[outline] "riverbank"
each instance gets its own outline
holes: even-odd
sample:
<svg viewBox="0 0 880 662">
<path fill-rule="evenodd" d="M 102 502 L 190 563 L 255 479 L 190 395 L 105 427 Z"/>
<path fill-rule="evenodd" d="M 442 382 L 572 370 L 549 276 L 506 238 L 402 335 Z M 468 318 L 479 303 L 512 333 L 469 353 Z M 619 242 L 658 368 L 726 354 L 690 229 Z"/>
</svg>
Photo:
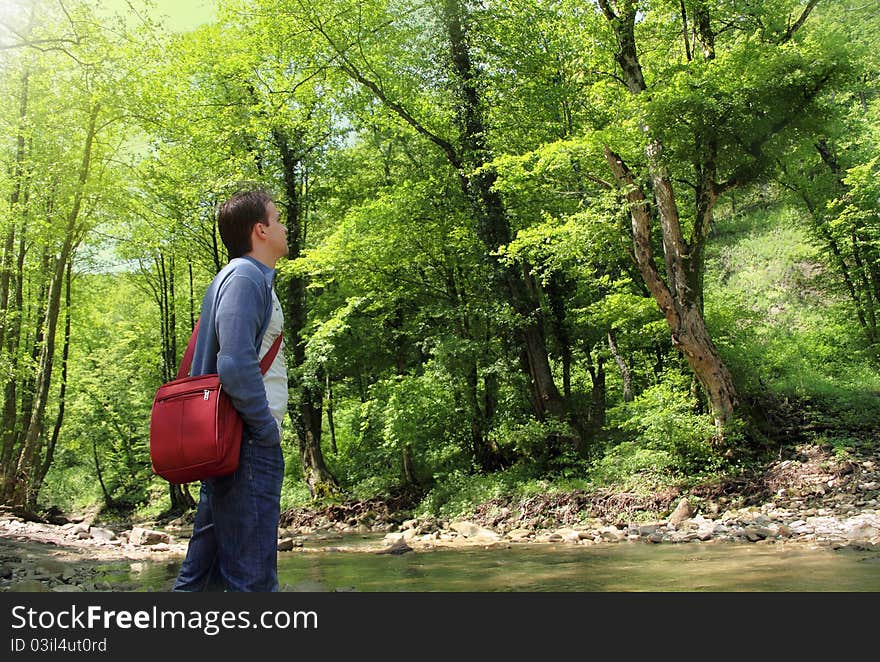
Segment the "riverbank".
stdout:
<svg viewBox="0 0 880 662">
<path fill-rule="evenodd" d="M 670 488 L 646 495 L 610 490 L 538 494 L 525 499 L 499 498 L 479 505 L 473 512 L 452 519 L 404 517 L 406 513 L 379 501 L 338 504 L 315 510 L 295 509 L 283 512 L 279 535 L 279 553 L 313 553 L 327 550 L 401 554 L 458 546 L 504 547 L 528 543 L 585 545 L 738 542 L 758 544 L 806 544 L 880 552 L 880 460 L 877 450 L 860 450 L 838 456 L 830 446 L 801 445 L 748 478 L 702 485 L 688 489 Z M 65 523 L 30 522 L 0 511 L 0 591 L 125 591 L 139 588 L 129 580 L 107 581 L 107 565 L 126 563 L 133 569 L 146 562 L 178 563 L 185 552 L 191 521 L 188 516 L 169 523 L 96 523 L 93 516 L 70 517 Z M 354 547 L 345 541 L 360 540 Z"/>
</svg>

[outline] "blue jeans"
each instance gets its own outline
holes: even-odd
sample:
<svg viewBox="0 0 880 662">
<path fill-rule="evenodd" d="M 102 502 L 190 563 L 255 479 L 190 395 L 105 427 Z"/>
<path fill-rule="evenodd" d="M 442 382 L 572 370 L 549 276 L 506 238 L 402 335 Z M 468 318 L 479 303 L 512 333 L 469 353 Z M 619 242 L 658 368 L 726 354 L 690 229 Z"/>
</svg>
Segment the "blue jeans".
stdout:
<svg viewBox="0 0 880 662">
<path fill-rule="evenodd" d="M 277 541 L 280 512 L 280 495 L 284 469 L 283 453 L 278 442 L 264 447 L 245 437 L 242 444 L 239 468 L 232 474 L 202 481 L 200 496 L 188 549 L 172 591 L 209 591 L 213 590 L 268 592 L 278 591 L 277 566 Z"/>
</svg>

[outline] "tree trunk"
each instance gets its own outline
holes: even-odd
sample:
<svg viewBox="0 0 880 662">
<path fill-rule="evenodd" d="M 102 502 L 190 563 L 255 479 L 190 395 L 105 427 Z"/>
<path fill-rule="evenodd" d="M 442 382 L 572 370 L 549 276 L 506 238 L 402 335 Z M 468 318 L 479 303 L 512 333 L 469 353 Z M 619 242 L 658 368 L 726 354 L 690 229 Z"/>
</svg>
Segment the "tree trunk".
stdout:
<svg viewBox="0 0 880 662">
<path fill-rule="evenodd" d="M 189 284 L 189 319 L 190 323 L 189 328 L 193 329 L 195 325 L 195 304 L 194 285 L 192 261 L 188 256 L 187 261 Z"/>
<path fill-rule="evenodd" d="M 590 346 L 585 344 L 584 349 L 587 369 L 591 377 L 592 388 L 591 393 L 591 403 L 589 421 L 590 428 L 594 434 L 600 431 L 605 424 L 606 418 L 607 399 L 606 376 L 603 356 L 599 355 L 594 363 Z"/>
<path fill-rule="evenodd" d="M 113 508 L 114 504 L 112 497 L 108 491 L 104 482 L 100 462 L 97 451 L 97 441 L 96 436 L 93 435 L 92 439 L 93 457 L 97 477 L 104 498 L 105 506 L 108 508 Z"/>
<path fill-rule="evenodd" d="M 23 197 L 27 199 L 24 165 L 26 141 L 25 136 L 25 124 L 27 116 L 29 70 L 25 69 L 22 75 L 22 84 L 20 97 L 15 162 L 13 170 L 12 190 L 9 200 L 9 226 L 5 238 L 0 266 L 0 350 L 7 348 L 11 369 L 5 379 L 2 418 L 3 423 L 0 453 L 0 496 L 5 502 L 7 489 L 11 489 L 13 475 L 11 464 L 15 448 L 16 433 L 15 428 L 17 395 L 16 388 L 21 317 L 23 313 L 23 266 L 25 251 L 24 236 L 26 211 L 19 209 L 19 204 Z M 19 235 L 19 251 L 15 254 L 16 226 L 20 223 L 21 229 Z M 15 289 L 13 297 L 14 306 L 9 307 L 10 289 L 13 285 Z M 14 282 L 12 278 L 13 258 L 17 262 Z"/>
<path fill-rule="evenodd" d="M 193 508 L 196 506 L 195 502 L 186 484 L 177 485 L 179 484 L 168 483 L 169 490 L 170 510 L 175 513 L 184 512 Z"/>
<path fill-rule="evenodd" d="M 634 398 L 632 387 L 632 377 L 630 368 L 619 351 L 616 340 L 616 336 L 613 330 L 608 332 L 608 342 L 611 353 L 621 373 L 623 388 L 623 396 L 624 402 L 632 402 Z"/>
<path fill-rule="evenodd" d="M 600 353 L 597 357 L 596 379 L 592 390 L 592 394 L 591 424 L 595 432 L 599 432 L 605 425 L 606 420 L 607 398 L 606 373 L 605 368 L 605 359 Z"/>
<path fill-rule="evenodd" d="M 2 262 L 0 262 L 0 314 L 0 348 L 3 345 L 8 324 L 9 311 L 8 307 L 12 264 L 14 255 L 16 219 L 18 215 L 18 207 L 25 184 L 24 166 L 25 150 L 25 123 L 27 115 L 29 70 L 25 69 L 22 76 L 21 94 L 19 98 L 19 110 L 15 160 L 12 177 L 12 191 L 9 198 L 10 216 L 10 223 L 3 247 Z"/>
<path fill-rule="evenodd" d="M 54 453 L 63 423 L 66 406 L 66 394 L 68 378 L 68 364 L 71 330 L 70 307 L 71 293 L 72 261 L 68 261 L 65 279 L 65 323 L 61 365 L 61 380 L 59 394 L 59 408 L 52 435 L 46 449 L 46 453 L 42 464 L 36 473 L 33 494 L 38 498 L 41 487 L 54 459 Z"/>
<path fill-rule="evenodd" d="M 618 156 L 606 148 L 606 159 L 620 185 L 627 193 L 631 214 L 635 254 L 642 276 L 664 315 L 671 332 L 673 345 L 683 353 L 689 365 L 706 392 L 715 422 L 718 441 L 723 441 L 724 430 L 732 420 L 739 400 L 731 376 L 710 338 L 702 314 L 700 293 L 690 288 L 682 257 L 687 255 L 676 232 L 678 221 L 670 184 L 659 176 L 654 184 L 661 215 L 666 253 L 668 286 L 662 278 L 654 262 L 650 238 L 650 220 L 646 198 L 627 167 Z"/>
<path fill-rule="evenodd" d="M 402 458 L 403 484 L 406 486 L 417 486 L 418 482 L 416 478 L 412 454 L 412 446 L 408 443 L 402 447 Z"/>
<path fill-rule="evenodd" d="M 468 451 L 472 459 L 482 471 L 491 471 L 500 465 L 500 458 L 497 447 L 486 438 L 492 414 L 490 410 L 489 392 L 484 393 L 484 402 L 481 408 L 479 393 L 479 376 L 478 351 L 469 351 L 467 358 L 467 366 L 465 370 L 465 395 L 470 422 L 470 447 Z M 472 330 L 472 322 L 463 300 L 464 296 L 459 285 L 462 280 L 459 270 L 449 269 L 446 273 L 445 284 L 451 307 L 458 312 L 456 319 L 456 332 L 459 338 L 469 343 L 473 343 L 477 341 Z M 488 387 L 488 383 L 484 381 L 484 386 Z"/>
<path fill-rule="evenodd" d="M 319 387 L 308 386 L 301 377 L 302 368 L 305 361 L 305 339 L 304 334 L 307 321 L 306 282 L 301 276 L 292 276 L 286 284 L 285 337 L 290 339 L 293 360 L 294 390 L 295 394 L 287 406 L 298 438 L 302 474 L 310 493 L 313 498 L 338 492 L 338 482 L 326 466 L 321 448 L 323 395 Z M 304 214 L 302 156 L 290 143 L 287 136 L 277 128 L 272 134 L 282 160 L 286 199 L 289 260 L 296 260 L 304 249 L 306 228 Z"/>
<path fill-rule="evenodd" d="M 28 371 L 28 376 L 19 384 L 23 371 L 19 369 L 19 354 L 22 341 L 22 324 L 24 312 L 23 300 L 25 240 L 24 227 L 19 237 L 19 253 L 15 297 L 15 307 L 18 312 L 7 336 L 8 348 L 13 361 L 13 368 L 4 389 L 3 427 L 5 436 L 3 454 L 4 479 L 2 496 L 4 502 L 11 502 L 15 483 L 15 460 L 18 456 L 33 407 L 34 377 L 32 371 Z M 37 362 L 42 341 L 42 326 L 38 324 L 38 328 L 34 332 L 30 355 L 32 365 Z M 42 310 L 45 304 L 46 288 L 43 286 L 39 288 L 34 306 L 35 310 Z M 40 273 L 47 273 L 49 260 L 48 252 L 44 250 Z M 25 343 L 29 342 L 31 338 L 26 338 Z"/>
<path fill-rule="evenodd" d="M 175 279 L 175 264 L 173 248 L 167 253 L 161 250 L 155 258 L 158 281 L 158 299 L 161 321 L 161 332 L 163 351 L 163 383 L 172 380 L 176 375 L 178 369 L 177 356 L 176 326 Z"/>
<path fill-rule="evenodd" d="M 571 396 L 571 371 L 572 357 L 571 336 L 566 318 L 565 301 L 565 292 L 570 284 L 562 281 L 563 276 L 555 271 L 551 276 L 547 290 L 548 298 L 552 314 L 553 328 L 559 348 L 562 361 L 563 377 L 563 396 L 566 402 L 570 402 Z"/>
<path fill-rule="evenodd" d="M 471 202 L 477 222 L 477 234 L 486 247 L 486 253 L 495 274 L 495 285 L 523 322 L 517 328 L 518 338 L 525 353 L 520 362 L 530 378 L 533 395 L 531 400 L 536 418 L 543 421 L 548 415 L 567 421 L 567 408 L 555 384 L 550 366 L 543 329 L 543 318 L 536 285 L 527 264 L 502 265 L 495 256 L 497 250 L 511 241 L 511 232 L 503 202 L 498 192 L 493 188 L 497 178 L 495 171 L 487 166 L 492 157 L 485 140 L 486 133 L 465 29 L 462 20 L 463 9 L 460 0 L 446 0 L 444 9 L 448 35 L 450 40 L 452 63 L 457 76 L 459 88 L 459 120 L 464 148 L 461 160 L 472 172 L 462 172 L 460 177 L 465 195 Z M 571 438 L 579 448 L 581 442 L 579 434 L 572 428 Z"/>
<path fill-rule="evenodd" d="M 49 297 L 44 325 L 44 344 L 41 352 L 37 377 L 35 405 L 17 465 L 12 501 L 14 506 L 25 507 L 34 501 L 32 468 L 35 464 L 38 441 L 42 431 L 43 419 L 48 399 L 54 356 L 55 333 L 59 310 L 61 285 L 65 269 L 79 240 L 76 228 L 91 161 L 91 155 L 96 129 L 99 107 L 96 103 L 91 110 L 83 155 L 72 205 L 67 218 L 65 233 L 60 254 L 56 260 L 49 291 Z"/>
<path fill-rule="evenodd" d="M 665 262 L 665 281 L 655 265 L 651 237 L 651 217 L 647 198 L 623 160 L 606 146 L 605 157 L 618 185 L 625 193 L 630 209 L 635 257 L 643 279 L 664 315 L 671 332 L 673 345 L 682 352 L 707 394 L 715 423 L 717 443 L 723 443 L 725 430 L 733 420 L 738 403 L 738 397 L 730 374 L 711 340 L 702 315 L 702 291 L 703 253 L 717 191 L 715 180 L 715 148 L 707 144 L 703 161 L 695 165 L 698 178 L 693 236 L 690 245 L 683 237 L 674 189 L 663 163 L 661 142 L 655 137 L 648 140 L 646 155 L 654 199 L 659 214 Z M 621 3 L 618 7 L 621 13 L 615 14 L 608 0 L 598 0 L 600 7 L 614 30 L 618 40 L 616 59 L 624 74 L 624 80 L 630 93 L 637 95 L 647 91 L 637 51 L 634 29 L 637 12 L 637 3 Z M 697 23 L 704 55 L 707 60 L 714 58 L 714 39 L 705 11 L 697 13 Z M 653 135 L 650 127 L 642 126 L 647 136 Z"/>
<path fill-rule="evenodd" d="M 334 406 L 332 384 L 330 373 L 328 371 L 326 375 L 327 409 L 328 426 L 330 434 L 330 444 L 331 450 L 334 455 L 338 453 L 335 430 L 334 417 Z"/>
</svg>

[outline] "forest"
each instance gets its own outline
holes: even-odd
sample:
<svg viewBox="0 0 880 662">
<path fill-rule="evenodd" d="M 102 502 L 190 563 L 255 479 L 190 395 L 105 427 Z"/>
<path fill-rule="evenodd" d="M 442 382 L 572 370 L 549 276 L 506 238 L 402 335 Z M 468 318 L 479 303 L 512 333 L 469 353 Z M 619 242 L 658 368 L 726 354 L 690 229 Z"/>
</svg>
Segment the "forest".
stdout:
<svg viewBox="0 0 880 662">
<path fill-rule="evenodd" d="M 151 472 L 148 421 L 155 389 L 175 376 L 207 285 L 228 259 L 216 228 L 215 207 L 245 181 L 272 191 L 288 230 L 289 256 L 277 265 L 290 387 L 283 443 L 287 466 L 281 507 L 406 495 L 420 513 L 454 512 L 495 496 L 608 486 L 639 492 L 736 476 L 788 445 L 810 440 L 836 449 L 877 448 L 880 413 L 880 1 L 856 0 L 219 0 L 213 19 L 188 30 L 172 30 L 149 2 L 111 3 L 94 0 L 2 0 L 0 18 L 0 504 L 31 513 L 95 507 L 112 514 L 154 516 L 193 509 L 197 485 L 173 486 Z"/>
</svg>

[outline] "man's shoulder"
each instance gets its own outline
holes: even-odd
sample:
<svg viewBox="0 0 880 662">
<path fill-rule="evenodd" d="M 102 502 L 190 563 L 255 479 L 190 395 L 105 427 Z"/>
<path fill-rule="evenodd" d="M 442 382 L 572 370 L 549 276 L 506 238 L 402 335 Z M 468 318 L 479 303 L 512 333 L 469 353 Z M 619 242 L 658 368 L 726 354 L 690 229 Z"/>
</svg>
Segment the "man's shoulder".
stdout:
<svg viewBox="0 0 880 662">
<path fill-rule="evenodd" d="M 265 279 L 263 272 L 254 262 L 244 257 L 240 257 L 231 259 L 220 272 L 222 273 L 239 275 L 243 275 L 261 280 Z"/>
<path fill-rule="evenodd" d="M 245 258 L 234 258 L 227 263 L 215 277 L 216 284 L 225 284 L 234 277 L 241 277 L 253 282 L 261 290 L 269 291 L 270 287 L 265 275 L 261 269 L 251 261 Z"/>
</svg>

